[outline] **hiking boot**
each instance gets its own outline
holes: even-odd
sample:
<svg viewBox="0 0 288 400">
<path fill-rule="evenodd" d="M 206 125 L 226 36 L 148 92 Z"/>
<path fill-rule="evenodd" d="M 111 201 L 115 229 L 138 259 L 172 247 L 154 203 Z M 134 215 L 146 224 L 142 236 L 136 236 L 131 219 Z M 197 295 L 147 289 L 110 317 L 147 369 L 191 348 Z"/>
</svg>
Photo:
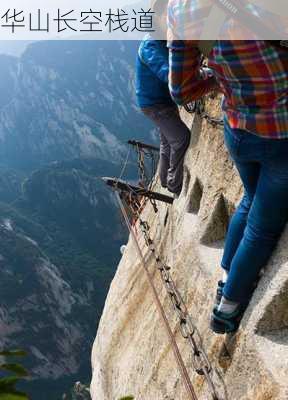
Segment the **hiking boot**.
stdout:
<svg viewBox="0 0 288 400">
<path fill-rule="evenodd" d="M 222 280 L 219 280 L 218 283 L 217 289 L 216 289 L 215 306 L 218 306 L 220 303 L 223 295 L 223 291 L 225 284 Z"/>
<path fill-rule="evenodd" d="M 234 312 L 228 314 L 223 312 L 219 311 L 217 307 L 214 307 L 211 318 L 210 323 L 210 327 L 212 331 L 218 334 L 223 334 L 235 332 L 238 328 L 246 307 L 243 307 L 243 305 L 239 304 Z"/>
</svg>

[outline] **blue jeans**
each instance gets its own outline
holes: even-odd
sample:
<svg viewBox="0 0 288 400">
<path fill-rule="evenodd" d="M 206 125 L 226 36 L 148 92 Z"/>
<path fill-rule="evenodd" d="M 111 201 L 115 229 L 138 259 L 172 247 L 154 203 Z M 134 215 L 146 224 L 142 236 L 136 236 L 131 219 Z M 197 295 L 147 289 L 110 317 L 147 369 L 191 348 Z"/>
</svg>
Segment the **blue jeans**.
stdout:
<svg viewBox="0 0 288 400">
<path fill-rule="evenodd" d="M 227 235 L 222 263 L 222 267 L 229 272 L 227 282 L 224 288 L 224 296 L 229 300 L 242 303 L 248 303 L 258 280 L 260 271 L 267 263 L 276 245 L 288 219 L 288 139 L 279 140 L 261 138 L 244 130 L 230 128 L 227 121 L 225 121 L 224 133 L 226 145 L 239 173 L 244 186 L 244 196 L 234 215 L 231 220 Z"/>
</svg>

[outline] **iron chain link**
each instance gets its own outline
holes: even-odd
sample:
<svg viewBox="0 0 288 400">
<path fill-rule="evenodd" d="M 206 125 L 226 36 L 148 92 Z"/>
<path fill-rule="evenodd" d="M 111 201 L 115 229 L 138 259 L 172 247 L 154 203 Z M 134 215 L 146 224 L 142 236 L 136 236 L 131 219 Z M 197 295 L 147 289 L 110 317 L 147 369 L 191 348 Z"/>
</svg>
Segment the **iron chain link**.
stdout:
<svg viewBox="0 0 288 400">
<path fill-rule="evenodd" d="M 207 112 L 205 108 L 205 97 L 201 99 L 196 101 L 191 102 L 184 106 L 185 110 L 189 113 L 195 113 L 199 115 L 201 119 L 206 119 L 208 123 L 214 127 L 214 128 L 218 127 L 222 127 L 224 126 L 224 122 L 223 118 L 219 118 L 213 117 L 209 114 Z"/>
<path fill-rule="evenodd" d="M 213 373 L 218 374 L 217 369 L 213 368 L 203 347 L 201 335 L 189 314 L 187 307 L 177 288 L 175 281 L 173 279 L 170 266 L 163 262 L 157 252 L 155 244 L 150 235 L 150 227 L 148 223 L 141 218 L 141 213 L 147 200 L 143 201 L 136 196 L 132 188 L 130 192 L 120 195 L 121 199 L 125 202 L 135 221 L 139 221 L 139 225 L 146 245 L 155 259 L 158 271 L 171 303 L 176 314 L 181 335 L 190 346 L 192 355 L 192 364 L 193 368 L 198 375 L 203 377 L 206 381 L 212 400 L 225 400 L 219 395 L 212 378 Z M 153 151 L 146 152 L 137 145 L 139 184 L 144 188 L 151 188 L 153 184 L 156 173 L 156 160 Z M 202 119 L 206 119 L 212 126 L 216 127 L 225 125 L 222 119 L 212 117 L 205 111 L 205 98 L 203 98 L 184 107 L 187 112 L 198 114 Z M 148 176 L 145 166 L 145 157 L 150 158 L 152 163 L 152 177 Z M 152 199 L 149 199 L 154 211 L 158 212 L 156 201 Z M 128 162 L 128 154 L 121 177 Z"/>
<path fill-rule="evenodd" d="M 202 339 L 198 330 L 188 313 L 187 307 L 176 286 L 171 274 L 171 267 L 162 262 L 160 257 L 156 254 L 156 250 L 154 242 L 150 236 L 150 227 L 147 221 L 143 221 L 139 212 L 137 215 L 144 238 L 146 244 L 155 258 L 156 264 L 160 274 L 163 283 L 177 316 L 181 335 L 190 345 L 192 352 L 192 367 L 199 376 L 203 376 L 207 383 L 211 396 L 211 400 L 222 400 L 217 393 L 217 391 L 212 379 L 211 374 L 213 372 L 213 368 L 203 347 L 202 343 Z"/>
<path fill-rule="evenodd" d="M 146 152 L 141 148 L 137 145 L 136 148 L 137 153 L 138 157 L 138 162 L 139 180 L 139 184 L 144 188 L 150 189 L 152 187 L 156 173 L 156 164 L 155 157 L 153 151 Z M 152 169 L 151 176 L 147 176 L 147 174 L 145 166 L 145 156 L 147 156 L 151 159 L 152 165 Z M 157 205 L 155 200 L 150 198 L 149 200 L 156 214 L 158 211 Z"/>
</svg>

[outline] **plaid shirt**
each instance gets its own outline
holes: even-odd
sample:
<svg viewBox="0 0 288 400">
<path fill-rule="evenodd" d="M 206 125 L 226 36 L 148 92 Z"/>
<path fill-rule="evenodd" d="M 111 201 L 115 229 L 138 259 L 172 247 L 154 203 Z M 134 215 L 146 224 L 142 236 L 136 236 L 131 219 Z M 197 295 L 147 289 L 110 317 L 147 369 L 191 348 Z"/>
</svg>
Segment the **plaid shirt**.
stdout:
<svg viewBox="0 0 288 400">
<path fill-rule="evenodd" d="M 282 50 L 270 45 L 263 41 L 226 41 L 218 41 L 209 55 L 209 65 L 214 71 L 218 82 L 225 95 L 225 100 L 223 104 L 223 108 L 231 128 L 243 129 L 269 139 L 281 139 L 288 138 L 288 50 Z M 179 104 L 184 104 L 200 98 L 207 93 L 214 87 L 215 83 L 211 78 L 207 80 L 201 79 L 200 68 L 201 54 L 197 47 L 197 41 L 184 41 L 171 39 L 168 43 L 170 68 L 169 83 L 172 98 Z"/>
</svg>

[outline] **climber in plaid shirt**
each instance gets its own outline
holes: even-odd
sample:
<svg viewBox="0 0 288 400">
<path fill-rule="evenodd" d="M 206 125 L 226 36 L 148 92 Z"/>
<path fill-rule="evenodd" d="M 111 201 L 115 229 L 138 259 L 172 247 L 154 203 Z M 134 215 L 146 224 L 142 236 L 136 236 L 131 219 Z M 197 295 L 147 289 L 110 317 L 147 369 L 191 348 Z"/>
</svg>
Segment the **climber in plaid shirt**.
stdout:
<svg viewBox="0 0 288 400">
<path fill-rule="evenodd" d="M 279 49 L 262 41 L 217 41 L 209 56 L 209 67 L 213 69 L 216 79 L 225 95 L 225 99 L 223 107 L 231 128 L 245 129 L 262 137 L 279 139 L 288 138 L 288 103 L 287 99 L 288 85 L 288 51 Z M 200 78 L 199 72 L 200 68 L 201 54 L 197 47 L 197 41 L 171 41 L 169 45 L 170 51 L 170 91 L 176 104 L 184 104 L 201 97 L 215 88 L 215 78 L 204 81 Z"/>
<path fill-rule="evenodd" d="M 244 196 L 231 220 L 227 235 L 221 266 L 223 270 L 223 279 L 218 283 L 216 302 L 211 318 L 211 329 L 217 333 L 226 333 L 236 331 L 245 310 L 251 298 L 261 270 L 267 263 L 288 220 L 288 50 L 279 48 L 264 41 L 229 40 L 216 42 L 209 55 L 209 66 L 214 70 L 214 77 L 205 80 L 201 77 L 200 68 L 201 54 L 196 41 L 186 40 L 175 40 L 176 34 L 171 31 L 181 24 L 183 20 L 177 20 L 177 3 L 181 1 L 174 0 L 169 3 L 168 11 L 169 25 L 169 62 L 170 66 L 169 81 L 171 95 L 176 103 L 183 104 L 196 100 L 215 88 L 216 81 L 224 94 L 223 110 L 224 114 L 224 136 L 226 145 L 242 180 L 244 188 Z"/>
</svg>

